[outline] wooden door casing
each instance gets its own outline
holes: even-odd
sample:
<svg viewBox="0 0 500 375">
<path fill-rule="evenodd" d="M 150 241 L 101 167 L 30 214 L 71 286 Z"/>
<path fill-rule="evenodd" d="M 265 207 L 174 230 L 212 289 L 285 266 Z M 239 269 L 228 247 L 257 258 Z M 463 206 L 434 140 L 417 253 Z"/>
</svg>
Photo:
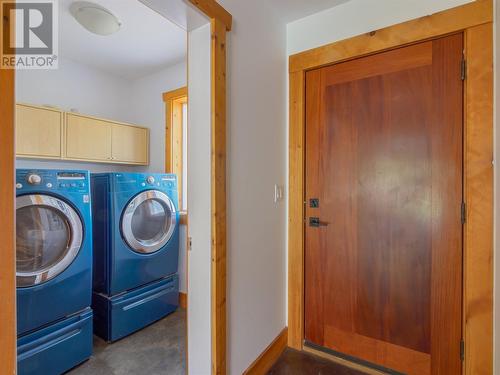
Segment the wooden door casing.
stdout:
<svg viewBox="0 0 500 375">
<path fill-rule="evenodd" d="M 463 160 L 463 83 L 461 77 L 463 35 L 459 34 L 311 71 L 306 74 L 306 182 L 305 277 L 305 340 L 338 352 L 409 374 L 461 374 L 460 358 L 462 285 L 462 226 L 461 219 Z M 309 217 L 318 217 L 329 226 L 309 227 Z M 319 208 L 308 207 L 310 198 L 320 198 Z"/>
</svg>

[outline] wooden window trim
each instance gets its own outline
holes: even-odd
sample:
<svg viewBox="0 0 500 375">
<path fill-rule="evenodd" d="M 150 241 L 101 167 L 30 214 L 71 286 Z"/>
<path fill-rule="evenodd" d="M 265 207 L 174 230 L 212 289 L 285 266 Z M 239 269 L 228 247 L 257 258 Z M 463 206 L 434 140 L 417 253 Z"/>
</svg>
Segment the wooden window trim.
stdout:
<svg viewBox="0 0 500 375">
<path fill-rule="evenodd" d="M 303 350 L 304 288 L 304 212 L 305 74 L 308 70 L 440 37 L 457 32 L 463 32 L 465 37 L 465 55 L 467 62 L 467 74 L 464 90 L 464 194 L 467 207 L 467 216 L 464 228 L 464 266 L 463 327 L 465 346 L 464 375 L 489 374 L 493 371 L 493 147 L 493 0 L 477 0 L 471 3 L 429 16 L 392 26 L 372 33 L 351 38 L 297 54 L 290 57 L 290 97 L 289 182 L 288 297 L 289 347 Z"/>
<path fill-rule="evenodd" d="M 165 169 L 166 173 L 175 173 L 178 177 L 178 193 L 179 207 L 181 211 L 185 210 L 183 203 L 183 168 L 185 161 L 183 158 L 183 105 L 188 102 L 188 90 L 186 86 L 175 90 L 163 93 L 163 98 L 166 108 L 166 132 L 165 155 Z"/>
</svg>

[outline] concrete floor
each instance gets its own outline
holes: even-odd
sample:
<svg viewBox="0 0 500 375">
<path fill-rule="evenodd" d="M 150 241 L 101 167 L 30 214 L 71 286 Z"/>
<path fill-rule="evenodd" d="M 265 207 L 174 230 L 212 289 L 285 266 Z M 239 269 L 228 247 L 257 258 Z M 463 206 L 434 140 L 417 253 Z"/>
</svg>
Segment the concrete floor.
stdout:
<svg viewBox="0 0 500 375">
<path fill-rule="evenodd" d="M 132 335 L 112 344 L 108 344 L 99 338 L 94 337 L 94 355 L 87 361 L 67 374 L 71 375 L 133 375 L 137 374 L 160 375 L 185 375 L 186 333 L 186 310 L 179 310 L 164 319 Z"/>
</svg>

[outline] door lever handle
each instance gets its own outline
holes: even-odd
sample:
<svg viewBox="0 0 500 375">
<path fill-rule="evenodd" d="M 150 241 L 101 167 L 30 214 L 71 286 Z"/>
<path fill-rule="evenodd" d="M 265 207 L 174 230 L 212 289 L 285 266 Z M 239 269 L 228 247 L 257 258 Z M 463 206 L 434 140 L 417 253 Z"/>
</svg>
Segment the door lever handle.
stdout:
<svg viewBox="0 0 500 375">
<path fill-rule="evenodd" d="M 320 221 L 320 218 L 316 217 L 310 217 L 309 220 L 309 226 L 312 227 L 325 227 L 329 225 L 329 223 Z"/>
</svg>

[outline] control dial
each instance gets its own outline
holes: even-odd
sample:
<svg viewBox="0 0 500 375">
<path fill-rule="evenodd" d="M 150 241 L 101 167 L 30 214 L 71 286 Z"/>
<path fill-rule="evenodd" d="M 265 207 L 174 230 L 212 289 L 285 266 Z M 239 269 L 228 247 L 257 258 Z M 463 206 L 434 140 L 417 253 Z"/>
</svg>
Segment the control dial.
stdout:
<svg viewBox="0 0 500 375">
<path fill-rule="evenodd" d="M 152 176 L 148 176 L 146 182 L 147 180 L 147 183 L 151 185 L 155 183 L 155 178 Z"/>
<path fill-rule="evenodd" d="M 40 176 L 36 174 L 30 174 L 27 178 L 28 183 L 32 185 L 38 185 L 40 184 L 42 180 Z"/>
</svg>

